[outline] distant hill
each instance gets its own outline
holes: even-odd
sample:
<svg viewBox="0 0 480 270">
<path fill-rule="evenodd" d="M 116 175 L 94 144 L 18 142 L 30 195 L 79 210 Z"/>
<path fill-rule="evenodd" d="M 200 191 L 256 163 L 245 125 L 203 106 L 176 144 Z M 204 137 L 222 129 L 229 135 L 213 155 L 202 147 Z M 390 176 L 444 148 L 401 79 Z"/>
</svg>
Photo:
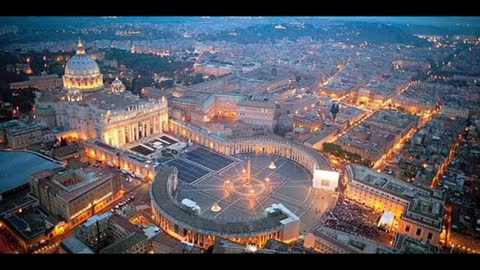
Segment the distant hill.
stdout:
<svg viewBox="0 0 480 270">
<path fill-rule="evenodd" d="M 198 37 L 203 40 L 223 40 L 242 43 L 251 43 L 260 42 L 266 40 L 279 40 L 286 38 L 293 40 L 303 36 L 310 36 L 314 39 L 332 39 L 339 42 L 360 43 L 365 41 L 376 44 L 387 43 L 393 43 L 408 44 L 418 46 L 427 46 L 428 42 L 418 38 L 409 33 L 394 26 L 387 25 L 380 23 L 356 22 L 335 22 L 328 24 L 324 24 L 320 26 L 309 24 L 300 25 L 298 24 L 277 24 L 257 25 L 242 29 L 238 29 L 220 32 L 216 34 L 204 35 Z"/>
</svg>

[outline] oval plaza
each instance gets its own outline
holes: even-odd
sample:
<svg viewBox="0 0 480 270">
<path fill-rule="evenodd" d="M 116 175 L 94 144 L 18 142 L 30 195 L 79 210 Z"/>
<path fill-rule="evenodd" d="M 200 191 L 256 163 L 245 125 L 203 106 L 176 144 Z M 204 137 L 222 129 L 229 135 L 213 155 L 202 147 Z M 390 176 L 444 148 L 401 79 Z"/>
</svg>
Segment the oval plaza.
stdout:
<svg viewBox="0 0 480 270">
<path fill-rule="evenodd" d="M 218 137 L 188 124 L 169 120 L 169 133 L 196 143 L 176 159 L 166 163 L 158 172 L 152 184 L 150 192 L 153 216 L 157 225 L 176 238 L 193 244 L 200 247 L 207 248 L 215 242 L 216 237 L 223 237 L 240 243 L 251 244 L 262 247 L 269 238 L 289 242 L 297 239 L 302 227 L 302 218 L 308 215 L 309 211 L 323 199 L 317 193 L 319 188 L 330 190 L 335 190 L 338 181 L 326 181 L 320 174 L 331 170 L 327 159 L 319 153 L 302 145 L 272 135 L 264 136 L 239 137 L 230 139 Z"/>
</svg>

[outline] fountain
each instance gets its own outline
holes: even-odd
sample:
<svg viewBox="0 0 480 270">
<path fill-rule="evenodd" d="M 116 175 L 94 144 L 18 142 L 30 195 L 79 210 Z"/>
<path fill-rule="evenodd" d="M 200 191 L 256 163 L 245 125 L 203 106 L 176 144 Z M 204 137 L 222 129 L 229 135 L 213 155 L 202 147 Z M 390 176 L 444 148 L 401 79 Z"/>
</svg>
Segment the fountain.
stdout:
<svg viewBox="0 0 480 270">
<path fill-rule="evenodd" d="M 212 205 L 211 210 L 211 211 L 216 213 L 220 211 L 221 211 L 222 208 L 219 206 L 217 202 L 216 202 Z"/>
<path fill-rule="evenodd" d="M 268 168 L 273 170 L 277 168 L 274 162 L 272 161 L 268 167 Z"/>
</svg>

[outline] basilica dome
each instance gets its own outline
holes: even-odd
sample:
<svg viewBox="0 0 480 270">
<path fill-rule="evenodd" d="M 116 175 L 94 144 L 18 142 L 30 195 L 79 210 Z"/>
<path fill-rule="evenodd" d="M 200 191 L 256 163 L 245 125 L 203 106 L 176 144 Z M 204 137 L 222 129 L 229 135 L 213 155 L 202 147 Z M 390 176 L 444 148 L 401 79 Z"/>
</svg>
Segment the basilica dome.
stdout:
<svg viewBox="0 0 480 270">
<path fill-rule="evenodd" d="M 120 93 L 125 91 L 125 87 L 121 80 L 117 77 L 116 78 L 111 84 L 111 91 L 114 93 Z"/>
<path fill-rule="evenodd" d="M 103 76 L 100 72 L 98 64 L 86 53 L 82 42 L 79 40 L 77 47 L 76 54 L 70 58 L 65 67 L 65 73 L 63 79 L 64 88 L 68 89 L 73 87 L 82 91 L 86 91 L 97 90 L 103 88 Z"/>
</svg>

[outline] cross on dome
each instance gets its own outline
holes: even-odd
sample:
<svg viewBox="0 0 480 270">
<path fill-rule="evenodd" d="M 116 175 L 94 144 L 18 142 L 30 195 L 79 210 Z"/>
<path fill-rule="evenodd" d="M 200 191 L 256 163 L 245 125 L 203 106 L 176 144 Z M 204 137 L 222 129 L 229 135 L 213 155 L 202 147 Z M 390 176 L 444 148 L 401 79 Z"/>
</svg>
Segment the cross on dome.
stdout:
<svg viewBox="0 0 480 270">
<path fill-rule="evenodd" d="M 83 43 L 79 38 L 77 46 L 76 54 L 81 55 L 81 54 L 85 54 L 85 50 L 84 48 Z"/>
</svg>

